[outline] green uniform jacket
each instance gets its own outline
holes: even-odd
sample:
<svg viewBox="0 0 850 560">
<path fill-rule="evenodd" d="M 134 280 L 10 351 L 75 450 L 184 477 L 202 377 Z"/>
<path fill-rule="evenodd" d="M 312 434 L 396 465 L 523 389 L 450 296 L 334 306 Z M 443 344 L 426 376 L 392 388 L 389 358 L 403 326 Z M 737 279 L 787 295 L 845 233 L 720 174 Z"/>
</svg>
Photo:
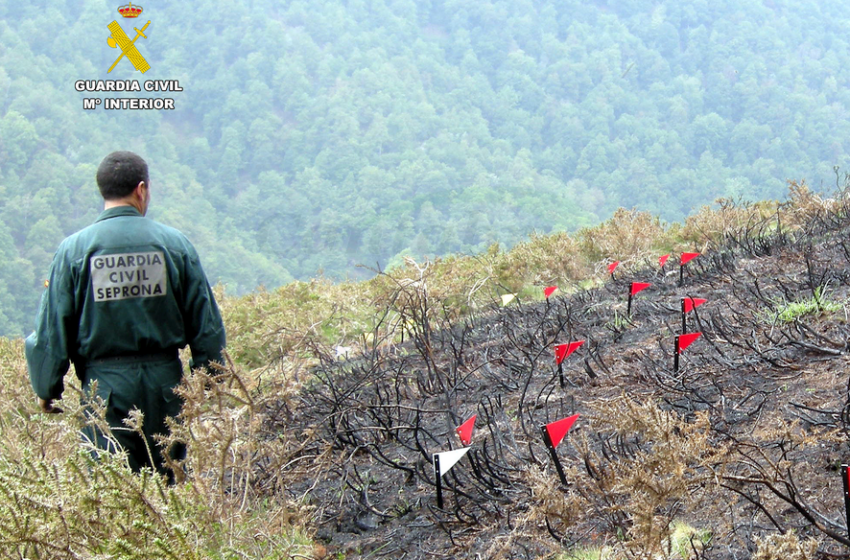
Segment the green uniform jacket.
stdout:
<svg viewBox="0 0 850 560">
<path fill-rule="evenodd" d="M 222 363 L 225 334 L 219 311 L 195 249 L 181 232 L 143 217 L 134 207 L 122 206 L 105 210 L 92 225 L 65 239 L 58 248 L 49 272 L 49 284 L 42 298 L 35 331 L 26 341 L 26 353 L 31 383 L 37 395 L 43 399 L 59 399 L 64 389 L 63 379 L 72 361 L 79 377 L 85 384 L 99 361 L 120 357 L 162 355 L 190 345 L 193 367 L 205 366 L 211 361 Z M 121 393 L 144 391 L 142 386 L 112 388 Z M 139 395 L 123 394 L 132 403 Z M 121 370 L 120 361 L 109 368 Z"/>
</svg>

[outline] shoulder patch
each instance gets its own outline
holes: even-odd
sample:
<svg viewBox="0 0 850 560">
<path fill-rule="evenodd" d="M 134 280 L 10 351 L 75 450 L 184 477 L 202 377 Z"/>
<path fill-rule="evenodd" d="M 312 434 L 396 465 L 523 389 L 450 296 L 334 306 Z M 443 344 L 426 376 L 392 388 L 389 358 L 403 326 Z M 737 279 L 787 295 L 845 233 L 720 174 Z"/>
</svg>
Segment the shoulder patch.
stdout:
<svg viewBox="0 0 850 560">
<path fill-rule="evenodd" d="M 126 253 L 92 256 L 89 262 L 92 292 L 95 302 L 111 301 L 132 298 L 159 297 L 167 294 L 167 282 L 165 260 L 162 251 Z"/>
</svg>

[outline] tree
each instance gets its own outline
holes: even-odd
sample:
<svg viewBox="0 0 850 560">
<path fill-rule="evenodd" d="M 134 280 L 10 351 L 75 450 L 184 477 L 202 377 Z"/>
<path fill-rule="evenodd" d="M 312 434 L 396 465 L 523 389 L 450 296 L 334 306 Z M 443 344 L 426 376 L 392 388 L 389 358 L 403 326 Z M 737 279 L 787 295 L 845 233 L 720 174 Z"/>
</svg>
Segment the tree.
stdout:
<svg viewBox="0 0 850 560">
<path fill-rule="evenodd" d="M 691 124 L 691 131 L 690 152 L 695 157 L 700 157 L 704 152 L 709 151 L 716 153 L 723 151 L 728 144 L 726 123 L 722 117 L 716 113 L 712 112 L 705 115 L 696 116 Z"/>
<path fill-rule="evenodd" d="M 38 141 L 38 136 L 34 127 L 30 121 L 21 114 L 15 111 L 9 111 L 0 121 L 0 157 L 8 171 L 21 171 L 29 161 L 32 152 Z"/>
</svg>

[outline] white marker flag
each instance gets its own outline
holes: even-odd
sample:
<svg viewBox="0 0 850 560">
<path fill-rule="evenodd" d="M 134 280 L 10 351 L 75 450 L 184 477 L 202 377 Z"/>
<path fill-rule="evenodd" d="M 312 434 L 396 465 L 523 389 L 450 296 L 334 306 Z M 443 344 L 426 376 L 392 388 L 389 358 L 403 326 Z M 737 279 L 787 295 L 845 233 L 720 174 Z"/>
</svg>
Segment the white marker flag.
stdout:
<svg viewBox="0 0 850 560">
<path fill-rule="evenodd" d="M 469 451 L 470 447 L 465 447 L 460 449 L 434 454 L 435 456 L 439 456 L 439 476 L 443 476 L 447 472 Z"/>
</svg>

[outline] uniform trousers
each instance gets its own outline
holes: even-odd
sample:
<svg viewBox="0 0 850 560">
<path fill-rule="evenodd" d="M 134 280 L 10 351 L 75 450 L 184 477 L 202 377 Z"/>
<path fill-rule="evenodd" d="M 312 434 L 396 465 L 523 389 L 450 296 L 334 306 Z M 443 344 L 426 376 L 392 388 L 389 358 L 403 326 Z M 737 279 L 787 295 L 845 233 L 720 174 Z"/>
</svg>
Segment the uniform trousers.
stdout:
<svg viewBox="0 0 850 560">
<path fill-rule="evenodd" d="M 183 403 L 174 390 L 182 379 L 183 371 L 181 362 L 175 352 L 143 356 L 109 358 L 87 362 L 82 376 L 84 394 L 99 397 L 105 404 L 105 417 L 111 432 L 109 438 L 92 422 L 83 429 L 83 436 L 100 449 L 116 452 L 115 443 L 126 451 L 131 469 L 136 472 L 145 467 L 151 467 L 173 480 L 173 474 L 166 466 L 163 456 L 164 447 L 156 442 L 155 435 L 167 435 L 169 431 L 165 418 L 176 417 L 180 412 Z M 142 434 L 127 427 L 124 421 L 135 407 L 143 413 Z M 186 445 L 176 444 L 166 451 L 172 459 L 180 460 L 186 457 Z M 92 409 L 88 406 L 87 410 L 90 415 Z M 94 393 L 91 388 L 96 385 Z"/>
</svg>

